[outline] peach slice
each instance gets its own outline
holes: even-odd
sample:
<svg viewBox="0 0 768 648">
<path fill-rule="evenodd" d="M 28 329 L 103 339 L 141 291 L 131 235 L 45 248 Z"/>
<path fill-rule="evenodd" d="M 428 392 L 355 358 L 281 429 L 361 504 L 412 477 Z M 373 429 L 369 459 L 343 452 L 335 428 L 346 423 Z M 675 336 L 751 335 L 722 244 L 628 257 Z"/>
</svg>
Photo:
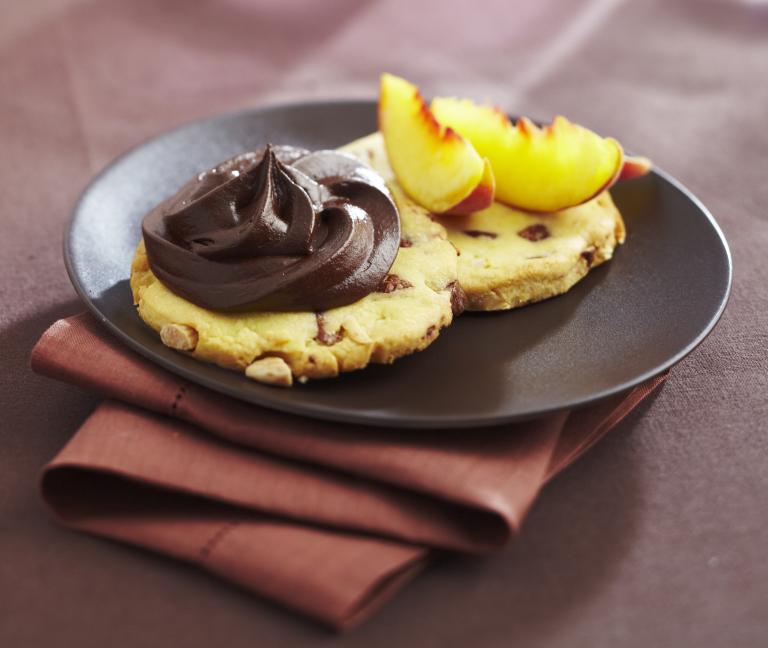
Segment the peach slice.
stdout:
<svg viewBox="0 0 768 648">
<path fill-rule="evenodd" d="M 624 161 L 618 180 L 625 180 L 632 179 L 646 175 L 651 171 L 653 164 L 649 158 L 641 156 L 625 156 Z"/>
<path fill-rule="evenodd" d="M 538 212 L 553 212 L 585 202 L 616 182 L 623 167 L 623 150 L 616 140 L 602 137 L 558 115 L 550 125 L 540 128 L 525 117 L 518 120 L 515 126 L 499 108 L 478 105 L 469 100 L 450 98 L 435 98 L 431 105 L 432 113 L 439 122 L 453 129 L 470 141 L 479 154 L 489 159 L 496 179 L 496 199 L 523 210 Z"/>
<path fill-rule="evenodd" d="M 415 86 L 401 78 L 388 74 L 382 74 L 378 110 L 379 129 L 382 133 L 390 163 L 400 184 L 409 196 L 428 210 L 437 213 L 466 214 L 486 208 L 493 202 L 495 186 L 491 165 L 478 154 L 470 143 L 452 129 L 442 127 L 434 117 Z"/>
<path fill-rule="evenodd" d="M 467 215 L 487 208 L 493 203 L 495 195 L 495 178 L 489 160 L 483 157 L 483 174 L 480 181 L 469 195 L 458 204 L 442 213 L 454 215 Z"/>
</svg>

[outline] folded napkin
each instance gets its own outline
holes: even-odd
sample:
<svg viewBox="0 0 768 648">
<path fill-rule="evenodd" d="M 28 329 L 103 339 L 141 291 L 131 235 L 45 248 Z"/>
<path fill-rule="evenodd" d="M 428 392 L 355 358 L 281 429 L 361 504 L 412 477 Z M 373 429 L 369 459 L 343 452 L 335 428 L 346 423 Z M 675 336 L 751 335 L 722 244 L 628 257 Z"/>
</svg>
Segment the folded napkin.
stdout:
<svg viewBox="0 0 768 648">
<path fill-rule="evenodd" d="M 664 374 L 626 393 L 586 408 L 512 426 L 464 431 L 405 431 L 323 422 L 300 418 L 241 402 L 181 379 L 122 346 L 89 315 L 83 314 L 53 323 L 33 349 L 32 368 L 39 373 L 97 391 L 106 397 L 63 449 L 44 469 L 41 486 L 44 500 L 58 520 L 71 527 L 147 548 L 189 562 L 338 629 L 351 627 L 368 616 L 441 550 L 480 553 L 502 548 L 518 531 L 525 515 L 544 483 L 583 453 L 663 382 Z"/>
</svg>

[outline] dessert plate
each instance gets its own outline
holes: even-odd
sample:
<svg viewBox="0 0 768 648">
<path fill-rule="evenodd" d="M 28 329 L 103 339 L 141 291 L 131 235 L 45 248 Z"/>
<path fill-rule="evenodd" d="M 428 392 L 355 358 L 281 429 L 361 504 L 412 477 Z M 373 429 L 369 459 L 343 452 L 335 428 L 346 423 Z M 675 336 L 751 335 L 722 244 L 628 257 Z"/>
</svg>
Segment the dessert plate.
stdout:
<svg viewBox="0 0 768 648">
<path fill-rule="evenodd" d="M 510 312 L 463 314 L 426 350 L 385 366 L 374 366 L 336 378 L 283 389 L 253 383 L 242 374 L 205 364 L 165 347 L 137 315 L 128 284 L 131 259 L 140 236 L 140 221 L 149 209 L 176 190 L 194 174 L 236 154 L 270 142 L 314 148 L 334 148 L 376 129 L 376 103 L 362 102 L 305 103 L 249 110 L 186 125 L 141 145 L 116 160 L 91 182 L 76 206 L 64 238 L 65 264 L 74 286 L 94 315 L 134 350 L 180 376 L 236 398 L 295 414 L 350 423 L 411 428 L 452 428 L 496 425 L 584 405 L 628 389 L 676 364 L 705 338 L 724 311 L 731 284 L 731 257 L 721 230 L 703 205 L 677 181 L 661 171 L 614 186 L 611 192 L 627 223 L 628 237 L 611 262 L 594 269 L 566 295 Z"/>
</svg>

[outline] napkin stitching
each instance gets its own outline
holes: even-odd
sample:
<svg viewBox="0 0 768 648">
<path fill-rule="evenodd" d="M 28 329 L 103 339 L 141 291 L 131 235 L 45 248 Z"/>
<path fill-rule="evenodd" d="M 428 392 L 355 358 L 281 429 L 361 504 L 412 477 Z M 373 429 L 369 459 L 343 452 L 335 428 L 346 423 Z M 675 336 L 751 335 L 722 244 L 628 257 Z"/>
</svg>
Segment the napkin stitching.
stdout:
<svg viewBox="0 0 768 648">
<path fill-rule="evenodd" d="M 170 405 L 170 416 L 177 417 L 177 412 L 179 404 L 182 399 L 185 395 L 187 390 L 187 384 L 181 384 L 176 392 L 172 401 Z"/>
<path fill-rule="evenodd" d="M 236 520 L 230 520 L 217 529 L 201 547 L 199 551 L 199 556 L 203 561 L 209 558 L 212 553 L 226 535 L 232 531 L 240 522 Z"/>
</svg>

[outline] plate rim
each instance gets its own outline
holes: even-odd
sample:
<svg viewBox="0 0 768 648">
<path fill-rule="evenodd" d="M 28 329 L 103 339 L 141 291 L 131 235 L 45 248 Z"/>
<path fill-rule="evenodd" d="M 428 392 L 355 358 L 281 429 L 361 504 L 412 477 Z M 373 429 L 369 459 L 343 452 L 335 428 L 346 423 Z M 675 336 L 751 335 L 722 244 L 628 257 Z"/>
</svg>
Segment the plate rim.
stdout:
<svg viewBox="0 0 768 648">
<path fill-rule="evenodd" d="M 678 190 L 703 214 L 717 236 L 724 252 L 727 263 L 727 281 L 725 290 L 716 310 L 696 337 L 678 352 L 655 367 L 634 378 L 595 393 L 586 398 L 576 398 L 548 407 L 531 410 L 516 414 L 486 418 L 481 415 L 445 418 L 433 415 L 424 417 L 382 415 L 375 412 L 359 413 L 317 404 L 287 403 L 262 397 L 258 392 L 253 392 L 253 398 L 246 398 L 214 379 L 197 373 L 161 356 L 131 337 L 102 313 L 88 294 L 76 271 L 72 252 L 74 232 L 78 215 L 89 194 L 105 175 L 136 151 L 159 139 L 172 136 L 186 129 L 254 114 L 277 112 L 288 109 L 339 106 L 359 106 L 375 109 L 375 99 L 351 99 L 324 99 L 267 104 L 225 112 L 187 122 L 144 139 L 113 159 L 91 178 L 82 191 L 70 212 L 64 227 L 62 250 L 66 272 L 76 292 L 90 313 L 114 335 L 134 351 L 165 369 L 185 379 L 236 399 L 277 411 L 318 420 L 396 429 L 462 429 L 499 426 L 545 416 L 555 413 L 584 407 L 628 391 L 661 374 L 677 364 L 698 347 L 709 335 L 722 317 L 731 296 L 733 280 L 733 261 L 731 251 L 721 227 L 710 211 L 695 194 L 673 175 L 654 165 L 651 172 Z"/>
</svg>

